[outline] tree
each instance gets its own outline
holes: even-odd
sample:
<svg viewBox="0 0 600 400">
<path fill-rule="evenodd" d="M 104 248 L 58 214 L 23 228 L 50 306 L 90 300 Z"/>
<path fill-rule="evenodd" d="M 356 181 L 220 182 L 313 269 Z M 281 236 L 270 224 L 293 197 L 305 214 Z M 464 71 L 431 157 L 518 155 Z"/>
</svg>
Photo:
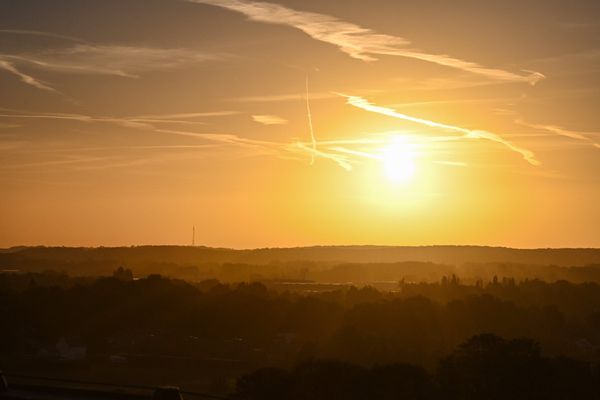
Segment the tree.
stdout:
<svg viewBox="0 0 600 400">
<path fill-rule="evenodd" d="M 442 392 L 446 393 L 450 399 L 473 400 L 485 399 L 489 400 L 518 399 L 532 399 L 545 398 L 546 390 L 546 383 L 543 378 L 544 365 L 540 353 L 539 346 L 534 341 L 527 339 L 506 340 L 491 334 L 481 334 L 472 337 L 460 346 L 448 357 L 441 361 L 438 371 L 438 378 L 442 388 Z"/>
<path fill-rule="evenodd" d="M 120 265 L 113 273 L 113 278 L 117 279 L 117 280 L 129 282 L 129 281 L 133 281 L 133 274 L 131 270 L 130 269 L 126 269 L 121 266 Z"/>
</svg>

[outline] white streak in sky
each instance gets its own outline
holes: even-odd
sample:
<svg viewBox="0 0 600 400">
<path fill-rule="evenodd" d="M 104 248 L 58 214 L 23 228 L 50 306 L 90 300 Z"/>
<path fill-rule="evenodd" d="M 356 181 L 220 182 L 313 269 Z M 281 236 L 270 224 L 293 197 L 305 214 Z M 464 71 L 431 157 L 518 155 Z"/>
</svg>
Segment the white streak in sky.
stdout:
<svg viewBox="0 0 600 400">
<path fill-rule="evenodd" d="M 2 59 L 2 56 L 0 56 L 0 68 L 11 73 L 19 78 L 23 82 L 28 85 L 44 90 L 53 92 L 57 92 L 55 89 L 47 85 L 41 81 L 33 77 L 22 72 L 12 63 Z"/>
<path fill-rule="evenodd" d="M 301 142 L 296 142 L 294 146 L 289 147 L 287 148 L 293 151 L 294 148 L 296 148 L 306 152 L 309 152 L 313 157 L 316 156 L 331 160 L 347 171 L 351 171 L 353 167 L 346 157 L 342 155 L 335 154 L 319 150 L 305 144 Z"/>
<path fill-rule="evenodd" d="M 464 138 L 481 139 L 485 139 L 499 143 L 518 153 L 528 162 L 533 165 L 537 166 L 541 164 L 535 157 L 534 153 L 528 149 L 522 148 L 516 145 L 496 134 L 491 132 L 480 130 L 473 130 L 420 118 L 414 117 L 400 113 L 390 108 L 375 105 L 360 97 L 356 96 L 351 96 L 341 95 L 347 99 L 347 104 L 354 106 L 363 110 L 380 114 L 435 128 L 462 133 Z"/>
<path fill-rule="evenodd" d="M 306 97 L 306 93 L 292 93 L 290 94 L 269 95 L 261 96 L 253 96 L 239 97 L 230 100 L 241 102 L 278 102 L 295 101 L 302 100 Z M 329 92 L 323 92 L 319 93 L 311 93 L 308 97 L 312 100 L 330 99 L 336 97 L 336 95 Z"/>
<path fill-rule="evenodd" d="M 203 124 L 205 122 L 194 120 L 198 118 L 214 117 L 234 115 L 240 113 L 235 111 L 216 111 L 212 112 L 204 112 L 186 113 L 145 115 L 129 117 L 93 116 L 80 114 L 58 113 L 29 113 L 25 112 L 15 113 L 1 113 L 0 117 L 19 119 L 36 119 L 59 120 L 67 120 L 88 123 L 98 122 L 99 123 L 109 123 L 125 127 L 132 128 L 150 129 L 154 128 L 154 124 L 175 124 L 190 125 Z"/>
<path fill-rule="evenodd" d="M 284 125 L 288 123 L 289 122 L 285 119 L 278 116 L 272 115 L 252 115 L 252 119 L 256 122 L 265 125 Z"/>
<path fill-rule="evenodd" d="M 315 159 L 316 147 L 317 145 L 314 133 L 311 110 L 310 108 L 309 95 L 308 76 L 306 76 L 306 82 L 305 80 L 306 88 L 306 105 L 308 121 L 313 152 L 311 152 L 311 165 L 314 165 Z"/>
<path fill-rule="evenodd" d="M 596 148 L 600 149 L 600 144 L 593 139 L 587 136 L 594 133 L 586 132 L 581 132 L 569 130 L 558 126 L 553 125 L 531 124 L 526 122 L 522 120 L 516 120 L 515 123 L 531 128 L 539 130 L 542 130 L 553 133 L 557 135 L 574 139 L 587 142 L 592 146 Z"/>
<path fill-rule="evenodd" d="M 391 35 L 378 33 L 370 29 L 324 14 L 295 10 L 282 5 L 272 3 L 244 0 L 186 0 L 191 2 L 216 6 L 244 14 L 250 20 L 264 23 L 289 26 L 301 30 L 313 39 L 335 45 L 343 52 L 356 59 L 364 61 L 376 61 L 378 55 L 398 56 L 421 60 L 477 74 L 493 79 L 504 81 L 535 83 L 544 78 L 541 73 L 529 71 L 522 71 L 527 74 L 519 74 L 500 69 L 486 67 L 477 63 L 463 60 L 442 54 L 432 54 L 421 50 L 408 47 L 411 43 L 404 38 Z"/>
<path fill-rule="evenodd" d="M 86 41 L 75 37 L 48 32 L 36 31 L 32 30 L 10 29 L 0 29 L 0 33 L 26 35 L 43 37 L 59 39 L 76 42 L 80 42 L 82 43 Z"/>
<path fill-rule="evenodd" d="M 188 119 L 195 118 L 214 117 L 235 115 L 241 113 L 237 111 L 210 111 L 208 112 L 194 112 L 184 113 L 162 114 L 150 114 L 137 116 L 132 118 L 140 119 L 145 118 L 161 120 L 169 120 Z"/>
<path fill-rule="evenodd" d="M 21 72 L 20 67 L 24 66 L 41 70 L 61 73 L 107 75 L 131 78 L 138 78 L 140 72 L 158 70 L 174 69 L 189 65 L 222 59 L 222 55 L 211 54 L 191 49 L 175 48 L 160 48 L 102 45 L 77 44 L 72 46 L 29 53 L 9 54 L 0 54 L 0 68 L 12 73 L 20 78 L 25 83 L 40 89 L 57 92 L 56 90 L 37 79 Z"/>
</svg>

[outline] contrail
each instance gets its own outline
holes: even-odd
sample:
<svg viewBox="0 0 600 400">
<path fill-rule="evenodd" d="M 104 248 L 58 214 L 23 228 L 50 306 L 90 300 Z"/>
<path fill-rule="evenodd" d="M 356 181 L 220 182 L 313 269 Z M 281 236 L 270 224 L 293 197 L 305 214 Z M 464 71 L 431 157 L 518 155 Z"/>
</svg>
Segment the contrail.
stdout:
<svg viewBox="0 0 600 400">
<path fill-rule="evenodd" d="M 425 119 L 414 117 L 404 114 L 398 112 L 393 109 L 376 105 L 369 102 L 369 101 L 358 96 L 350 96 L 339 94 L 347 99 L 347 104 L 368 111 L 428 126 L 458 132 L 463 134 L 465 138 L 485 139 L 499 143 L 518 153 L 528 162 L 533 165 L 537 166 L 541 164 L 535 157 L 534 153 L 528 149 L 522 148 L 494 133 L 481 130 L 473 130 L 452 125 L 437 122 Z"/>
<path fill-rule="evenodd" d="M 542 74 L 537 72 L 524 70 L 520 74 L 496 68 L 486 67 L 478 63 L 452 57 L 447 55 L 432 53 L 412 48 L 410 41 L 402 37 L 377 32 L 371 29 L 325 14 L 297 10 L 278 4 L 270 2 L 243 0 L 186 0 L 193 3 L 206 4 L 230 10 L 245 15 L 249 20 L 268 24 L 285 25 L 300 30 L 315 40 L 331 44 L 337 47 L 343 52 L 353 58 L 367 62 L 376 61 L 378 56 L 392 56 L 416 59 L 484 76 L 501 81 L 516 82 L 526 82 L 532 85 L 546 77 Z"/>
<path fill-rule="evenodd" d="M 558 126 L 553 125 L 531 124 L 519 119 L 515 121 L 515 123 L 531 128 L 551 132 L 557 135 L 566 137 L 587 142 L 592 146 L 596 148 L 600 149 L 600 143 L 598 143 L 593 139 L 587 135 L 593 134 L 589 132 L 581 132 L 569 130 Z"/>
<path fill-rule="evenodd" d="M 343 155 L 339 155 L 315 149 L 311 147 L 305 146 L 302 142 L 297 142 L 294 147 L 311 153 L 314 160 L 314 156 L 317 156 L 334 161 L 341 167 L 347 171 L 351 171 L 353 168 L 351 163 Z M 290 149 L 294 149 L 291 146 Z"/>
<path fill-rule="evenodd" d="M 311 152 L 311 165 L 313 165 L 315 161 L 316 147 L 317 143 L 315 138 L 312 120 L 309 98 L 309 79 L 307 74 L 306 79 L 306 105 L 307 111 L 308 121 L 310 132 L 312 147 L 313 152 Z"/>
<path fill-rule="evenodd" d="M 76 42 L 85 43 L 85 41 L 81 39 L 75 37 L 58 34 L 53 33 L 49 32 L 36 31 L 32 30 L 12 29 L 0 29 L 0 33 L 16 34 L 21 35 L 28 35 L 45 37 L 61 39 Z"/>
<path fill-rule="evenodd" d="M 11 63 L 5 60 L 0 57 L 0 69 L 4 70 L 16 76 L 24 83 L 31 86 L 44 90 L 59 93 L 57 90 L 47 85 L 41 81 L 33 77 L 22 72 L 18 69 Z"/>
</svg>

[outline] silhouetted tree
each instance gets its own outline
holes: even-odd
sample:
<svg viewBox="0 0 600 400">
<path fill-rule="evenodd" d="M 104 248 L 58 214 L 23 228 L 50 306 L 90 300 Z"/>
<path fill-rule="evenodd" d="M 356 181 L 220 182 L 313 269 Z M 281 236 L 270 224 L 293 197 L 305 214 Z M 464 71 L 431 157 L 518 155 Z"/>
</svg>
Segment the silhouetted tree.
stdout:
<svg viewBox="0 0 600 400">
<path fill-rule="evenodd" d="M 126 269 L 121 266 L 120 265 L 113 273 L 113 277 L 118 280 L 123 281 L 133 281 L 133 274 L 131 270 L 130 269 Z"/>
<path fill-rule="evenodd" d="M 543 365 L 538 345 L 534 342 L 526 339 L 506 340 L 491 334 L 482 334 L 473 337 L 461 345 L 448 357 L 442 360 L 438 372 L 438 378 L 443 392 L 451 399 L 473 400 L 478 399 L 525 399 L 542 398 L 545 393 L 545 383 L 543 379 Z"/>
</svg>

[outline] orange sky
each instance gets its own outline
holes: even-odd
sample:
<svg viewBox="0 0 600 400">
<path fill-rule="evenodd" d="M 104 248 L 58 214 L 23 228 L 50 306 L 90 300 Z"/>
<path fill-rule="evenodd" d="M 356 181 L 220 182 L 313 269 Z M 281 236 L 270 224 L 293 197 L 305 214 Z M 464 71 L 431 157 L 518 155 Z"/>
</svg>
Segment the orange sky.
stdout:
<svg viewBox="0 0 600 400">
<path fill-rule="evenodd" d="M 600 116 L 597 110 L 600 98 L 600 3 L 534 0 L 495 2 L 288 1 L 273 3 L 238 0 L 107 0 L 90 2 L 21 0 L 0 5 L 0 247 L 23 245 L 77 245 L 190 244 L 193 224 L 198 244 L 229 247 L 265 247 L 322 244 L 476 244 L 521 247 L 600 247 Z"/>
</svg>

